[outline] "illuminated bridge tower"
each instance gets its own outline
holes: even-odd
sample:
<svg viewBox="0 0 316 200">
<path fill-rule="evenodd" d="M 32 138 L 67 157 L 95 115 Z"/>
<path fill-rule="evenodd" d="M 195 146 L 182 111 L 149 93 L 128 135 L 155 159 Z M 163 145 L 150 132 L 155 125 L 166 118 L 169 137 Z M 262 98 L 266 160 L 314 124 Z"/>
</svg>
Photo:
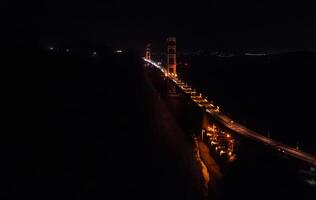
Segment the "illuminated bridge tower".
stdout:
<svg viewBox="0 0 316 200">
<path fill-rule="evenodd" d="M 149 60 L 151 60 L 151 44 L 147 44 L 146 47 L 145 58 Z M 145 64 L 146 68 L 147 67 L 151 65 L 148 63 Z"/>
<path fill-rule="evenodd" d="M 176 38 L 174 37 L 171 37 L 167 38 L 167 71 L 172 75 L 177 76 L 176 69 Z"/>
<path fill-rule="evenodd" d="M 146 50 L 145 57 L 146 59 L 151 60 L 151 44 L 147 44 L 146 46 Z"/>
</svg>

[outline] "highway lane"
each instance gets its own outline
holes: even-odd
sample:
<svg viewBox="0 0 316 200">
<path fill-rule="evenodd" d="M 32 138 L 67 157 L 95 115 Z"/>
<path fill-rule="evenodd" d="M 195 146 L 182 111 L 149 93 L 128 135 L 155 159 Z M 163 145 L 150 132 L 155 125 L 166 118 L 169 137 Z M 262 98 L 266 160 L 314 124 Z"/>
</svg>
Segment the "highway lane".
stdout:
<svg viewBox="0 0 316 200">
<path fill-rule="evenodd" d="M 207 112 L 209 113 L 217 119 L 224 125 L 235 132 L 262 143 L 270 146 L 285 154 L 289 155 L 309 163 L 315 166 L 316 166 L 316 158 L 312 155 L 292 147 L 288 146 L 264 136 L 256 132 L 251 130 L 236 122 L 232 123 L 232 119 L 231 119 L 226 115 L 221 112 L 214 112 L 210 111 L 212 112 Z"/>
<path fill-rule="evenodd" d="M 225 126 L 235 132 L 249 138 L 266 145 L 268 145 L 287 155 L 291 156 L 306 162 L 316 167 L 316 158 L 315 156 L 297 149 L 281 143 L 264 136 L 263 135 L 251 130 L 236 122 L 220 111 L 218 106 L 214 106 L 214 105 L 210 103 L 206 107 L 208 101 L 206 99 L 203 105 L 206 111 L 207 112 L 214 117 Z M 172 76 L 166 72 L 166 71 L 163 67 L 152 61 L 144 58 L 145 61 L 151 64 L 159 69 L 163 73 L 173 81 L 183 91 L 188 94 L 188 91 L 196 90 L 191 87 L 182 81 L 176 76 Z M 195 102 L 200 106 L 199 102 L 196 101 L 197 98 L 201 98 L 201 94 L 194 93 L 190 93 L 191 99 Z M 182 86 L 185 85 L 185 87 Z"/>
</svg>

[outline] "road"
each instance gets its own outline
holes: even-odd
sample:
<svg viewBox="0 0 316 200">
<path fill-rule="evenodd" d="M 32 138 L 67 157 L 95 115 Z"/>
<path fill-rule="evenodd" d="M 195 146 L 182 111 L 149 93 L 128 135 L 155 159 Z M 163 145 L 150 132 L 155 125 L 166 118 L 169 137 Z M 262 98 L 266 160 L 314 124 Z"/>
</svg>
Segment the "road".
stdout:
<svg viewBox="0 0 316 200">
<path fill-rule="evenodd" d="M 231 123 L 233 120 L 223 113 L 219 111 L 220 112 L 214 112 L 208 109 L 207 112 L 209 113 L 217 119 L 224 125 L 235 132 L 262 143 L 266 145 L 268 145 L 274 148 L 283 153 L 296 158 L 302 160 L 315 166 L 316 166 L 316 160 L 315 156 L 312 155 L 292 147 L 288 146 L 264 136 L 256 132 L 251 130 L 236 122 Z"/>
<path fill-rule="evenodd" d="M 151 64 L 159 69 L 163 73 L 168 77 L 184 92 L 189 95 L 193 101 L 197 103 L 200 107 L 204 107 L 207 112 L 214 117 L 221 123 L 228 128 L 237 133 L 244 136 L 261 143 L 265 145 L 268 145 L 273 148 L 280 152 L 292 157 L 296 158 L 312 165 L 316 167 L 316 158 L 314 155 L 304 152 L 300 150 L 281 143 L 264 136 L 263 135 L 251 130 L 240 124 L 234 121 L 226 115 L 220 111 L 218 106 L 213 105 L 213 104 L 206 100 L 206 98 L 203 100 L 203 96 L 204 95 L 191 92 L 196 90 L 192 88 L 192 87 L 182 81 L 176 76 L 171 76 L 167 74 L 163 67 L 152 61 L 144 58 L 144 62 L 145 61 Z M 196 100 L 199 99 L 204 101 L 202 105 L 201 102 Z"/>
</svg>

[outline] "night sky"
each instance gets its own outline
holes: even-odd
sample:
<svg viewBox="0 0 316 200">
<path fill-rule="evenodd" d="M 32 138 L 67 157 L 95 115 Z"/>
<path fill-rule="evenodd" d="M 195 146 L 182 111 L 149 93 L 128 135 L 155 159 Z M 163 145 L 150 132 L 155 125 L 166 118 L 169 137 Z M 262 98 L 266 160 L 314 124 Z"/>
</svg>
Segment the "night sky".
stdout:
<svg viewBox="0 0 316 200">
<path fill-rule="evenodd" d="M 70 42 L 75 41 L 89 41 L 121 48 L 142 48 L 147 42 L 151 42 L 158 48 L 168 35 L 175 35 L 178 39 L 178 45 L 180 49 L 193 50 L 198 49 L 242 51 L 240 50 L 267 51 L 292 50 L 316 50 L 316 21 L 315 2 L 310 0 L 298 0 L 294 1 L 282 0 L 267 0 L 263 1 L 249 0 L 219 0 L 205 1 L 197 0 L 188 2 L 159 0 L 153 1 L 115 1 L 102 0 L 61 1 L 43 0 L 39 2 L 28 2 L 7 1 L 4 5 L 4 26 L 8 26 L 4 39 L 23 42 L 36 41 L 42 43 L 56 43 L 64 41 Z"/>
</svg>

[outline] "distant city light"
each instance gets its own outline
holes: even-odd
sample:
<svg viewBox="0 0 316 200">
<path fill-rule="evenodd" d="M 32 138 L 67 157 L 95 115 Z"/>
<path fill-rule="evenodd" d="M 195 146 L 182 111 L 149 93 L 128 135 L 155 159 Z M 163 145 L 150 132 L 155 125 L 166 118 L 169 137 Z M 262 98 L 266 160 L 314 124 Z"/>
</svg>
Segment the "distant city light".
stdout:
<svg viewBox="0 0 316 200">
<path fill-rule="evenodd" d="M 245 53 L 245 55 L 250 56 L 266 56 L 266 54 L 264 53 Z"/>
<path fill-rule="evenodd" d="M 120 50 L 115 50 L 115 53 L 122 53 L 123 51 L 119 49 Z"/>
<path fill-rule="evenodd" d="M 96 56 L 97 54 L 97 52 L 95 50 L 93 53 L 93 56 Z"/>
<path fill-rule="evenodd" d="M 49 50 L 53 51 L 54 49 L 54 47 L 49 47 Z"/>
<path fill-rule="evenodd" d="M 70 52 L 70 50 L 68 49 L 66 49 L 66 52 Z"/>
</svg>

